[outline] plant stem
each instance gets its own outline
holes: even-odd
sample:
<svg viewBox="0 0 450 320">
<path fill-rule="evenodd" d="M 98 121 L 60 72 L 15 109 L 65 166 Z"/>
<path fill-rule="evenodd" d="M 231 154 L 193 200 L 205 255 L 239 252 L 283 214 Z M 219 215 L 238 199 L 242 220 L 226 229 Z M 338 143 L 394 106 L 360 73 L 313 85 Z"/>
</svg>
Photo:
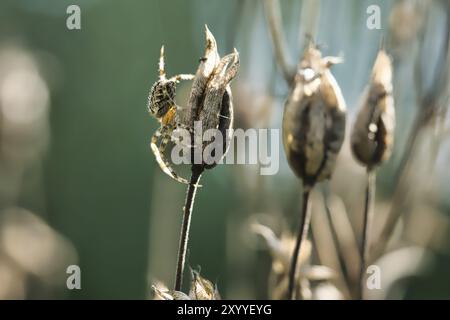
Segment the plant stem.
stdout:
<svg viewBox="0 0 450 320">
<path fill-rule="evenodd" d="M 362 301 L 365 287 L 365 278 L 364 276 L 366 268 L 366 264 L 368 260 L 369 236 L 369 231 L 372 223 L 374 207 L 375 190 L 376 184 L 375 186 L 376 173 L 369 168 L 367 170 L 367 184 L 366 188 L 365 201 L 363 221 L 363 226 L 361 244 L 360 251 L 361 261 L 359 279 L 359 297 Z"/>
<path fill-rule="evenodd" d="M 292 300 L 295 299 L 295 285 L 297 266 L 298 260 L 300 255 L 300 251 L 302 244 L 306 241 L 308 234 L 309 227 L 311 218 L 311 210 L 309 210 L 309 201 L 310 189 L 309 187 L 304 190 L 303 195 L 303 199 L 301 217 L 295 248 L 291 260 L 291 264 L 289 274 L 288 299 Z"/>
<path fill-rule="evenodd" d="M 450 50 L 450 5 L 447 3 L 445 7 L 446 15 L 446 25 L 443 39 L 445 39 L 442 47 L 443 51 L 439 55 L 438 61 L 435 65 L 444 66 L 436 70 L 431 86 L 427 86 L 430 90 L 424 93 L 423 82 L 423 78 L 420 68 L 416 66 L 416 72 L 415 76 L 416 80 L 416 90 L 419 94 L 418 104 L 419 108 L 409 135 L 407 143 L 395 177 L 394 196 L 389 214 L 380 234 L 377 238 L 377 243 L 374 247 L 373 254 L 374 259 L 379 258 L 385 251 L 396 226 L 402 215 L 402 207 L 408 201 L 403 188 L 407 185 L 407 177 L 410 172 L 410 163 L 413 157 L 414 150 L 419 144 L 418 138 L 427 126 L 433 125 L 434 121 L 439 114 L 438 110 L 441 108 L 445 109 L 447 105 L 439 102 L 445 93 L 445 85 L 448 81 L 448 68 L 450 64 L 450 59 L 447 57 Z M 425 32 L 421 31 L 421 37 L 418 42 L 423 46 Z M 422 60 L 418 59 L 415 64 Z"/>
<path fill-rule="evenodd" d="M 294 77 L 294 72 L 291 66 L 291 59 L 288 50 L 286 49 L 287 45 L 286 39 L 284 36 L 281 13 L 280 5 L 278 0 L 267 0 L 263 1 L 265 14 L 270 36 L 272 41 L 275 58 L 278 66 L 285 80 L 290 87 L 293 83 Z"/>
<path fill-rule="evenodd" d="M 349 285 L 351 281 L 349 271 L 342 251 L 341 242 L 337 233 L 336 227 L 333 221 L 333 217 L 329 201 L 329 195 L 328 184 L 327 189 L 324 193 L 324 206 L 327 218 L 329 222 L 330 227 L 330 231 L 332 239 L 336 247 L 336 253 L 340 267 L 342 272 L 342 276 L 346 287 L 347 292 L 350 291 Z"/>
<path fill-rule="evenodd" d="M 199 180 L 200 180 L 203 170 L 203 168 L 199 168 L 196 166 L 192 166 L 192 172 L 190 182 L 188 188 L 185 202 L 183 219 L 180 234 L 180 240 L 179 244 L 177 264 L 175 285 L 174 290 L 177 291 L 181 291 L 186 257 L 188 241 L 189 237 L 189 232 L 193 207 L 194 202 Z"/>
</svg>

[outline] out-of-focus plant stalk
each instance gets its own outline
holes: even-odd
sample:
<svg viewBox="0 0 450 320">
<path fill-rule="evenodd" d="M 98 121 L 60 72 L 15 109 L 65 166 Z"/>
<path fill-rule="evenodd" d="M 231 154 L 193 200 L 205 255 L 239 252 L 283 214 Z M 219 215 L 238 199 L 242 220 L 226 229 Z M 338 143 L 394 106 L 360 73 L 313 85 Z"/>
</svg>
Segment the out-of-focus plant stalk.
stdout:
<svg viewBox="0 0 450 320">
<path fill-rule="evenodd" d="M 367 265 L 371 223 L 373 216 L 375 192 L 376 167 L 389 158 L 391 154 L 394 140 L 395 114 L 393 95 L 392 76 L 392 64 L 390 58 L 382 48 L 379 52 L 375 61 L 369 84 L 363 95 L 362 104 L 359 111 L 352 131 L 351 142 L 352 151 L 355 158 L 366 167 L 367 175 L 367 182 L 365 196 L 365 202 L 363 214 L 362 235 L 360 249 L 361 262 L 360 266 L 358 298 L 362 299 L 364 294 L 365 280 L 364 276 Z"/>
<path fill-rule="evenodd" d="M 361 239 L 360 253 L 361 259 L 359 278 L 359 288 L 358 295 L 360 299 L 363 299 L 364 289 L 365 285 L 364 278 L 364 274 L 367 267 L 368 255 L 369 232 L 372 224 L 374 212 L 374 204 L 376 189 L 376 173 L 372 170 L 367 169 L 367 182 L 365 194 L 365 199 L 363 219 L 363 229 Z"/>
<path fill-rule="evenodd" d="M 267 23 L 270 35 L 272 41 L 275 58 L 282 74 L 286 82 L 290 85 L 293 83 L 295 74 L 292 68 L 292 60 L 287 49 L 287 43 L 286 39 L 284 35 L 283 28 L 281 21 L 281 12 L 278 0 L 264 0 L 264 9 Z"/>
<path fill-rule="evenodd" d="M 426 59 L 425 65 L 421 65 L 421 58 L 426 57 L 426 53 L 421 50 L 427 49 L 424 44 L 425 30 L 419 31 L 419 43 L 421 47 L 420 54 L 416 61 L 415 78 L 419 109 L 413 123 L 396 175 L 394 193 L 390 211 L 378 237 L 378 242 L 374 245 L 371 257 L 371 261 L 378 259 L 385 251 L 397 224 L 403 212 L 402 208 L 407 200 L 407 190 L 408 178 L 411 167 L 411 160 L 419 140 L 418 138 L 427 127 L 434 125 L 435 120 L 439 115 L 439 111 L 448 109 L 448 100 L 442 99 L 444 95 L 448 94 L 448 88 L 450 61 L 449 53 L 450 47 L 450 3 L 446 1 L 433 3 L 433 4 L 442 5 L 446 15 L 446 26 L 443 35 L 444 42 L 437 61 L 432 83 L 427 92 L 424 91 L 423 72 L 430 67 Z"/>
<path fill-rule="evenodd" d="M 311 209 L 309 208 L 309 204 L 310 190 L 308 189 L 303 192 L 303 199 L 301 217 L 301 221 L 299 225 L 295 247 L 292 255 L 288 281 L 288 298 L 292 300 L 295 299 L 295 284 L 297 265 L 301 247 L 307 239 L 311 218 Z"/>
<path fill-rule="evenodd" d="M 286 102 L 283 118 L 283 139 L 284 149 L 290 166 L 296 175 L 303 183 L 303 202 L 296 248 L 292 256 L 292 267 L 289 286 L 288 298 L 294 299 L 297 260 L 302 246 L 301 243 L 306 239 L 310 220 L 308 206 L 309 194 L 317 183 L 330 179 L 335 167 L 335 162 L 342 145 L 345 134 L 346 109 L 345 102 L 340 89 L 329 69 L 333 65 L 341 60 L 334 57 L 322 57 L 321 52 L 311 43 L 310 47 L 306 49 L 302 60 L 291 92 Z"/>
<path fill-rule="evenodd" d="M 289 272 L 289 279 L 287 299 L 295 299 L 296 285 L 297 262 L 303 243 L 307 238 L 311 216 L 308 203 L 310 192 L 316 183 L 330 179 L 333 172 L 337 155 L 342 145 L 345 134 L 346 108 L 344 99 L 340 89 L 330 70 L 333 65 L 342 62 L 340 58 L 334 57 L 324 57 L 311 38 L 309 45 L 305 47 L 304 55 L 297 68 L 290 68 L 289 56 L 286 50 L 286 42 L 282 29 L 280 7 L 277 0 L 266 0 L 264 4 L 266 18 L 274 49 L 276 61 L 291 91 L 285 105 L 283 120 L 283 140 L 284 148 L 290 167 L 303 182 L 303 200 L 299 226 L 295 248 L 291 258 L 291 268 Z"/>
</svg>

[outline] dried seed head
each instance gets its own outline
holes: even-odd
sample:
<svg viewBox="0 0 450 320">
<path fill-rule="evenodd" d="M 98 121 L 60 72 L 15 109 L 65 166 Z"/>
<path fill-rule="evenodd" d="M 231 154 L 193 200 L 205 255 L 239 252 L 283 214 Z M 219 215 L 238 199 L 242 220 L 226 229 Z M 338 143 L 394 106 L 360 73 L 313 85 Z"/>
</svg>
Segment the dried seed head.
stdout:
<svg viewBox="0 0 450 320">
<path fill-rule="evenodd" d="M 346 106 L 340 89 L 329 68 L 333 65 L 342 61 L 338 58 L 332 57 L 322 57 L 321 52 L 311 45 L 306 51 L 298 69 L 293 88 L 286 103 L 283 119 L 283 142 L 288 161 L 292 169 L 298 177 L 302 179 L 306 188 L 312 187 L 316 183 L 331 177 L 334 168 L 337 155 L 341 148 L 345 134 Z"/>
<path fill-rule="evenodd" d="M 166 289 L 168 288 L 161 284 L 152 286 L 154 293 L 154 300 L 191 300 L 191 298 L 183 292 Z"/>
<path fill-rule="evenodd" d="M 200 276 L 199 272 L 191 269 L 191 286 L 188 295 L 180 291 L 170 290 L 163 284 L 159 282 L 152 286 L 154 294 L 154 300 L 220 300 L 221 298 L 217 288 L 212 282 Z"/>
<path fill-rule="evenodd" d="M 285 299 L 288 293 L 288 275 L 290 267 L 290 263 L 291 255 L 295 245 L 295 238 L 290 235 L 285 235 L 279 238 L 275 234 L 271 229 L 266 226 L 255 223 L 252 227 L 252 231 L 260 236 L 264 239 L 267 246 L 272 257 L 272 268 L 271 270 L 269 287 L 272 299 Z M 310 290 L 312 282 L 319 282 L 328 281 L 336 277 L 336 272 L 328 267 L 319 265 L 311 265 L 310 260 L 312 249 L 311 241 L 307 241 L 303 243 L 301 252 L 298 258 L 297 271 L 297 279 L 295 287 L 296 296 L 304 299 L 311 296 Z"/>
<path fill-rule="evenodd" d="M 194 79 L 187 107 L 180 115 L 178 121 L 182 127 L 187 128 L 196 135 L 192 137 L 195 145 L 192 155 L 195 163 L 195 153 L 199 153 L 203 161 L 200 167 L 209 169 L 213 167 L 220 161 L 227 151 L 229 143 L 231 131 L 233 120 L 233 108 L 230 84 L 236 75 L 239 68 L 239 55 L 235 48 L 233 53 L 227 55 L 221 59 L 218 53 L 216 39 L 205 25 L 206 42 L 204 58 L 202 57 Z M 216 139 L 217 130 L 221 133 L 224 139 Z M 195 128 L 195 122 L 201 121 L 201 128 Z M 208 145 L 212 153 L 203 153 Z M 209 132 L 214 132 L 204 139 L 203 134 Z M 210 158 L 203 157 L 205 154 L 210 155 Z M 217 156 L 215 151 L 218 151 Z"/>
<path fill-rule="evenodd" d="M 373 68 L 370 82 L 362 98 L 362 103 L 354 125 L 351 137 L 351 148 L 356 159 L 370 169 L 380 164 L 389 158 L 392 150 L 394 138 L 395 118 L 394 100 L 392 94 L 392 67 L 390 57 L 381 49 L 377 57 Z"/>
<path fill-rule="evenodd" d="M 290 234 L 285 234 L 279 237 L 268 227 L 260 224 L 254 224 L 251 228 L 254 233 L 262 237 L 272 257 L 272 269 L 277 273 L 288 275 L 287 274 L 290 268 L 291 257 L 295 244 L 295 237 Z M 306 241 L 303 245 L 302 251 L 298 258 L 298 262 L 297 266 L 299 269 L 304 266 L 310 259 L 312 247 L 310 242 Z"/>
<path fill-rule="evenodd" d="M 217 287 L 210 281 L 200 276 L 199 272 L 195 271 L 196 270 L 191 270 L 192 279 L 190 291 L 189 293 L 189 297 L 194 300 L 220 300 L 220 296 L 218 292 Z"/>
</svg>

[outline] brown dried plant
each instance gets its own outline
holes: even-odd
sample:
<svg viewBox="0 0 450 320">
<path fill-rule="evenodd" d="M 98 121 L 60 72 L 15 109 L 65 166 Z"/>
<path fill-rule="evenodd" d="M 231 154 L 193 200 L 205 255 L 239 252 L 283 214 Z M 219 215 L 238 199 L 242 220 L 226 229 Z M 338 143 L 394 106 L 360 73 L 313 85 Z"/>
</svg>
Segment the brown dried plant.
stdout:
<svg viewBox="0 0 450 320">
<path fill-rule="evenodd" d="M 149 112 L 161 121 L 161 127 L 152 139 L 152 150 L 162 170 L 177 181 L 187 183 L 188 187 L 180 236 L 174 292 L 181 292 L 193 205 L 200 178 L 204 170 L 214 168 L 227 152 L 233 121 L 233 108 L 230 83 L 236 75 L 239 67 L 239 55 L 236 50 L 232 53 L 220 59 L 215 38 L 205 25 L 206 43 L 204 56 L 200 60 L 200 64 L 195 75 L 178 75 L 166 80 L 164 68 L 164 46 L 161 50 L 161 56 L 159 65 L 160 73 L 160 78 L 151 89 L 149 97 Z M 190 135 L 190 142 L 187 147 L 190 154 L 191 168 L 192 174 L 189 182 L 178 176 L 163 155 L 168 140 L 178 140 L 171 135 L 178 128 L 187 129 Z M 175 85 L 178 80 L 194 79 L 187 107 L 183 108 L 176 105 L 175 100 Z M 213 134 L 204 140 L 203 133 L 209 130 L 213 130 Z M 161 135 L 163 139 L 160 146 L 156 146 L 156 142 Z M 207 147 L 212 149 L 210 153 L 204 152 Z M 204 154 L 210 155 L 204 159 Z M 181 144 L 185 141 L 176 141 Z M 225 136 L 225 143 L 222 141 Z"/>
<path fill-rule="evenodd" d="M 340 60 L 333 57 L 322 57 L 321 53 L 316 47 L 311 45 L 306 51 L 300 64 L 293 88 L 285 105 L 283 120 L 283 142 L 289 165 L 294 172 L 303 182 L 303 204 L 297 241 L 292 258 L 288 293 L 290 298 L 294 298 L 294 285 L 297 260 L 302 244 L 307 237 L 312 212 L 308 208 L 308 204 L 310 192 L 316 183 L 330 179 L 334 169 L 337 156 L 342 146 L 345 134 L 346 109 L 345 102 L 340 89 L 329 69 L 334 64 Z"/>
<path fill-rule="evenodd" d="M 282 30 L 280 12 L 278 3 L 273 0 L 265 0 L 266 15 L 277 62 L 291 91 L 286 102 L 283 118 L 283 140 L 284 148 L 290 167 L 303 182 L 303 202 L 296 244 L 292 255 L 289 279 L 288 298 L 293 300 L 296 296 L 294 291 L 298 258 L 303 243 L 307 238 L 311 216 L 311 211 L 308 206 L 310 192 L 316 183 L 330 179 L 335 167 L 336 158 L 342 146 L 345 134 L 346 112 L 346 105 L 340 89 L 330 70 L 331 66 L 341 62 L 341 58 L 333 57 L 323 57 L 319 49 L 311 41 L 296 69 L 289 66 L 289 59 L 285 49 L 285 42 Z"/>
<path fill-rule="evenodd" d="M 428 129 L 436 126 L 440 118 L 444 120 L 449 106 L 449 91 L 448 86 L 450 74 L 450 29 L 450 3 L 446 1 L 413 1 L 409 2 L 402 1 L 398 4 L 404 15 L 413 14 L 418 17 L 412 33 L 407 39 L 410 45 L 414 44 L 419 49 L 415 58 L 415 68 L 414 72 L 415 88 L 418 109 L 411 128 L 409 129 L 408 138 L 394 180 L 394 193 L 388 216 L 377 238 L 378 242 L 373 245 L 371 257 L 372 261 L 381 257 L 385 251 L 404 210 L 404 206 L 408 201 L 409 192 L 405 192 L 408 188 L 409 180 L 412 170 L 412 161 L 419 145 L 421 135 Z M 445 14 L 444 27 L 442 34 L 443 43 L 439 49 L 436 61 L 431 63 L 429 55 L 431 49 L 426 40 L 436 31 L 429 25 L 433 18 L 431 12 L 433 6 Z M 391 26 L 391 33 L 395 34 L 400 25 L 398 23 Z M 427 85 L 424 74 L 431 75 L 431 83 Z"/>
<path fill-rule="evenodd" d="M 285 298 L 288 294 L 288 291 L 291 255 L 295 245 L 296 239 L 294 235 L 288 234 L 283 234 L 279 237 L 267 226 L 259 224 L 252 224 L 252 231 L 261 236 L 272 258 L 272 266 L 269 278 L 269 283 L 270 297 L 276 300 Z M 297 276 L 294 288 L 295 296 L 305 300 L 309 300 L 320 295 L 317 289 L 322 288 L 324 284 L 327 284 L 329 289 L 332 286 L 330 282 L 335 279 L 337 275 L 335 271 L 325 266 L 311 264 L 312 246 L 311 241 L 305 241 L 303 245 L 303 249 L 299 257 L 296 272 Z M 338 289 L 334 287 L 333 293 L 339 293 L 335 296 L 343 297 Z"/>
<path fill-rule="evenodd" d="M 191 141 L 193 145 L 191 149 L 191 169 L 192 173 L 187 192 L 180 238 L 176 275 L 175 290 L 181 290 L 189 232 L 194 200 L 199 181 L 204 170 L 214 168 L 226 153 L 228 148 L 233 120 L 233 108 L 231 90 L 229 85 L 236 75 L 239 67 L 239 55 L 236 50 L 232 53 L 220 59 L 215 38 L 205 25 L 206 42 L 205 53 L 201 60 L 194 78 L 187 107 L 176 115 L 177 122 L 183 127 L 188 129 L 191 135 Z M 215 134 L 221 134 L 225 139 L 225 143 L 220 139 L 216 139 L 216 135 L 204 140 L 201 133 L 210 130 L 214 129 Z M 221 157 L 217 158 L 215 152 L 210 153 L 210 158 L 203 158 L 205 148 L 212 145 L 214 150 L 220 150 Z M 200 163 L 195 162 L 199 155 L 202 160 Z M 194 127 L 200 122 L 201 130 Z"/>
<path fill-rule="evenodd" d="M 363 299 L 366 264 L 368 260 L 369 233 L 373 217 L 375 194 L 375 183 L 376 177 L 375 168 L 390 157 L 393 146 L 394 139 L 395 117 L 394 101 L 392 92 L 393 88 L 392 83 L 392 65 L 389 57 L 384 50 L 380 50 L 375 61 L 371 77 L 370 82 L 362 98 L 362 103 L 352 130 L 351 141 L 351 146 L 353 154 L 357 160 L 365 166 L 367 171 L 367 182 L 365 198 L 365 203 L 363 216 L 362 237 L 360 248 L 361 263 L 360 267 L 359 282 L 360 282 L 358 296 Z"/>
<path fill-rule="evenodd" d="M 216 285 L 215 285 L 210 281 L 202 277 L 198 271 L 191 270 L 191 283 L 188 295 L 180 291 L 174 290 L 169 290 L 164 284 L 160 283 L 152 286 L 154 294 L 154 300 L 220 300 L 221 298 Z"/>
</svg>

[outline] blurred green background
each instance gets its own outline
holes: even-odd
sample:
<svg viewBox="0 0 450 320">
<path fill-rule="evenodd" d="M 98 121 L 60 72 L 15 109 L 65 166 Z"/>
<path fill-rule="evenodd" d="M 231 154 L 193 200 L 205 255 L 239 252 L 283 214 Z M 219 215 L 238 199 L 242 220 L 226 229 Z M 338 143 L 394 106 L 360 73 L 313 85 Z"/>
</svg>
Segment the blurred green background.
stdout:
<svg viewBox="0 0 450 320">
<path fill-rule="evenodd" d="M 203 1 L 42 1 L 1 1 L 0 6 L 0 40 L 2 44 L 17 44 L 42 55 L 51 79 L 50 144 L 43 165 L 42 183 L 37 196 L 33 190 L 23 190 L 17 204 L 44 217 L 50 225 L 72 241 L 78 252 L 82 276 L 82 290 L 69 293 L 71 298 L 145 298 L 150 290 L 147 278 L 150 220 L 152 195 L 157 192 L 175 212 L 169 210 L 163 213 L 173 215 L 173 229 L 179 231 L 184 186 L 168 180 L 159 172 L 148 146 L 151 134 L 157 129 L 157 122 L 148 115 L 146 108 L 148 90 L 157 77 L 157 64 L 161 43 L 166 45 L 167 69 L 169 73 L 193 72 L 203 49 L 203 25 L 209 23 L 221 43 L 237 2 L 226 3 Z M 199 214 L 194 219 L 204 224 L 194 224 L 192 246 L 200 249 L 203 237 L 214 238 L 203 251 L 203 257 L 196 263 L 201 264 L 210 255 L 221 253 L 208 266 L 208 274 L 224 274 L 224 224 L 227 205 L 213 206 L 221 201 L 217 188 L 230 193 L 225 183 L 204 182 L 210 185 L 199 197 Z M 66 8 L 71 4 L 80 5 L 82 29 L 71 31 L 66 28 Z M 165 247 L 163 241 L 156 246 Z M 167 272 L 174 273 L 174 266 Z M 153 220 L 154 226 L 160 222 Z"/>
<path fill-rule="evenodd" d="M 148 90 L 157 77 L 157 62 L 160 46 L 164 43 L 166 50 L 166 68 L 169 75 L 194 72 L 204 48 L 204 24 L 208 25 L 217 40 L 220 54 L 224 55 L 236 47 L 241 53 L 241 67 L 238 80 L 233 84 L 236 108 L 236 127 L 280 127 L 283 102 L 289 91 L 277 71 L 260 1 L 209 1 L 87 0 L 83 1 L 49 0 L 1 0 L 0 5 L 0 51 L 11 47 L 32 57 L 49 93 L 48 110 L 37 132 L 30 132 L 29 149 L 37 155 L 23 163 L 17 188 L 12 193 L 10 181 L 3 177 L 1 209 L 21 207 L 39 217 L 66 240 L 73 255 L 70 261 L 80 265 L 82 290 L 65 290 L 65 277 L 58 283 L 49 283 L 40 279 L 39 272 L 19 278 L 25 285 L 20 294 L 5 297 L 31 298 L 142 299 L 151 297 L 151 284 L 158 280 L 172 287 L 185 186 L 172 181 L 159 170 L 148 146 L 152 134 L 159 124 L 148 115 L 146 108 Z M 295 219 L 298 208 L 298 182 L 291 173 L 280 149 L 280 172 L 277 176 L 260 177 L 257 166 L 222 166 L 206 173 L 195 204 L 187 264 L 193 267 L 201 266 L 202 275 L 217 283 L 225 298 L 267 298 L 267 275 L 270 269 L 270 257 L 250 234 L 247 222 L 255 216 L 267 222 Z M 382 35 L 387 33 L 389 14 L 395 1 L 321 1 L 317 38 L 327 54 L 344 56 L 347 63 L 336 67 L 333 72 L 342 88 L 348 105 L 351 124 L 359 97 L 365 85 Z M 388 201 L 394 187 L 393 179 L 415 114 L 415 98 L 407 87 L 411 80 L 411 64 L 397 68 L 396 82 L 404 84 L 397 97 L 397 147 L 392 160 L 379 171 L 379 201 Z M 438 261 L 433 270 L 441 270 L 410 285 L 409 297 L 450 297 L 450 277 L 447 272 L 449 263 L 448 232 L 444 231 L 444 251 L 435 249 Z M 291 55 L 294 60 L 300 55 L 304 31 L 299 23 L 305 1 L 282 0 L 282 9 Z M 450 204 L 447 197 L 449 188 L 449 146 L 447 141 L 436 161 L 437 180 L 431 197 L 447 225 Z M 359 200 L 363 184 L 361 180 L 347 190 L 345 182 L 350 166 L 348 149 L 343 157 L 341 174 L 336 174 L 335 191 L 345 200 Z M 377 3 L 382 9 L 383 30 L 370 31 L 365 26 L 367 5 Z M 81 7 L 81 30 L 68 30 L 66 9 L 72 3 Z M 429 49 L 432 54 L 440 48 L 442 31 L 438 27 Z M 179 85 L 177 101 L 185 103 L 189 89 L 188 83 Z M 350 216 L 358 216 L 358 205 L 348 205 Z M 64 260 L 55 272 L 65 273 Z M 7 166 L 1 172 L 2 177 L 9 176 Z M 359 167 L 354 177 L 356 182 L 362 171 Z M 37 151 L 32 148 L 42 144 Z"/>
</svg>

